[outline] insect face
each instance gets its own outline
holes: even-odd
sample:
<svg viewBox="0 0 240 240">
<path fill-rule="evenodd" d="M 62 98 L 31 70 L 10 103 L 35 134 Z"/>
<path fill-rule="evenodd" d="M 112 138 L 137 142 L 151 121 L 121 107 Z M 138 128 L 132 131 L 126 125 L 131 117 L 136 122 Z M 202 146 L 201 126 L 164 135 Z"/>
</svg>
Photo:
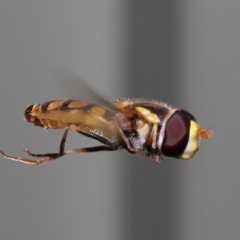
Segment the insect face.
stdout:
<svg viewBox="0 0 240 240">
<path fill-rule="evenodd" d="M 187 159 L 193 156 L 198 149 L 199 136 L 198 131 L 199 127 L 195 119 L 191 114 L 184 110 L 177 110 L 169 117 L 163 125 L 160 138 L 159 139 L 158 146 L 161 151 L 165 156 L 174 157 L 182 159 Z"/>
</svg>

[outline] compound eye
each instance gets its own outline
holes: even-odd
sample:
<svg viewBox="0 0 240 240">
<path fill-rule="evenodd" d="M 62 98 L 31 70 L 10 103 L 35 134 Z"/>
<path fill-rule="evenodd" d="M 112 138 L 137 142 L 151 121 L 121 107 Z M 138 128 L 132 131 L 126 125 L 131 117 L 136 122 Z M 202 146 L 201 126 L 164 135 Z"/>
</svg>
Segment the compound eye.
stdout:
<svg viewBox="0 0 240 240">
<path fill-rule="evenodd" d="M 185 150 L 187 146 L 189 138 L 190 126 L 190 124 L 191 120 L 196 121 L 194 117 L 189 113 L 183 110 L 179 110 L 174 113 L 169 119 L 166 124 L 165 133 L 162 145 L 162 150 L 161 148 L 162 153 L 166 156 L 173 157 L 177 157 L 181 155 Z"/>
</svg>

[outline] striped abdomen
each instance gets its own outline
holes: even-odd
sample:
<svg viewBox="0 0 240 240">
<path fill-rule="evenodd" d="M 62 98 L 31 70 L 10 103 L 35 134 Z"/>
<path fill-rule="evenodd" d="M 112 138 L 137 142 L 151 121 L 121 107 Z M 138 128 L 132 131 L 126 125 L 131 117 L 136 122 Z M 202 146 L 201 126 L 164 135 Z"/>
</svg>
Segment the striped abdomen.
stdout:
<svg viewBox="0 0 240 240">
<path fill-rule="evenodd" d="M 109 110 L 97 105 L 86 102 L 73 100 L 56 100 L 54 101 L 48 101 L 41 104 L 35 104 L 27 107 L 25 111 L 25 119 L 29 122 L 41 127 L 48 128 L 64 128 L 73 125 L 80 129 L 86 129 L 86 130 L 98 132 L 109 138 L 114 138 L 118 135 L 117 130 L 118 125 L 115 119 L 115 114 Z"/>
</svg>

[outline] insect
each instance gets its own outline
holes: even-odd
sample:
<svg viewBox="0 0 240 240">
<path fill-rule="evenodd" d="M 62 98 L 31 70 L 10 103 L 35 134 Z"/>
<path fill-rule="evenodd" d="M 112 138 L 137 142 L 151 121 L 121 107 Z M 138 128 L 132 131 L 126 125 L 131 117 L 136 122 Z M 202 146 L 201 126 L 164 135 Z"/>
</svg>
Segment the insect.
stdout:
<svg viewBox="0 0 240 240">
<path fill-rule="evenodd" d="M 26 149 L 24 150 L 29 156 L 40 158 L 39 160 L 17 157 L 6 155 L 1 149 L 0 152 L 5 158 L 27 164 L 36 165 L 41 165 L 71 153 L 107 151 L 114 151 L 120 149 L 124 149 L 133 154 L 138 154 L 153 159 L 158 162 L 162 160 L 162 155 L 182 159 L 189 159 L 198 151 L 200 138 L 207 139 L 212 136 L 212 131 L 201 127 L 191 113 L 178 108 L 173 108 L 162 102 L 142 100 L 121 100 L 101 105 L 82 101 L 67 99 L 69 100 L 61 100 L 47 101 L 42 104 L 36 104 L 28 106 L 25 111 L 25 119 L 29 122 L 39 127 L 56 129 L 65 128 L 63 136 L 60 143 L 59 152 L 55 153 L 35 154 Z M 99 141 L 102 145 L 92 147 L 80 148 L 65 150 L 65 144 L 69 130 L 76 132 Z"/>
</svg>

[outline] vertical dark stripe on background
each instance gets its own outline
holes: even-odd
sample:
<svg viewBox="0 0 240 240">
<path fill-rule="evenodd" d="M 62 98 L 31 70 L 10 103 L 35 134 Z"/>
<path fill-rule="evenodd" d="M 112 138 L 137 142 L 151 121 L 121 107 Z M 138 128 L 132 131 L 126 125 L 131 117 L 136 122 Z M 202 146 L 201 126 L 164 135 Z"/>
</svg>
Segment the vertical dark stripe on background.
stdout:
<svg viewBox="0 0 240 240">
<path fill-rule="evenodd" d="M 128 2 L 129 6 L 128 32 L 129 50 L 128 77 L 125 91 L 130 97 L 154 99 L 165 101 L 175 104 L 178 100 L 178 89 L 179 79 L 178 64 L 179 58 L 178 53 L 179 47 L 178 43 L 179 25 L 179 5 L 178 1 L 142 1 L 132 0 Z M 177 214 L 175 207 L 177 205 L 178 181 L 177 181 L 179 174 L 174 164 L 174 160 L 165 159 L 164 164 L 160 164 L 146 161 L 153 161 L 141 157 L 131 156 L 127 156 L 129 173 L 126 178 L 126 188 L 128 189 L 126 202 L 127 206 L 127 220 L 128 232 L 127 239 L 136 239 L 140 240 L 144 239 L 177 239 Z"/>
</svg>

